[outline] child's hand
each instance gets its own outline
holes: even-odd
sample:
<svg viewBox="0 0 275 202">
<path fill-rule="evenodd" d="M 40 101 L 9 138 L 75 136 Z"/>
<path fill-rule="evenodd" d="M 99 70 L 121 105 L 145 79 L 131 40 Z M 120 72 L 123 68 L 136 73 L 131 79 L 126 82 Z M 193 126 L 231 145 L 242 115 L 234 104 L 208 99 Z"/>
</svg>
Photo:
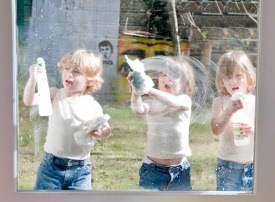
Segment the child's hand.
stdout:
<svg viewBox="0 0 275 202">
<path fill-rule="evenodd" d="M 134 72 L 130 72 L 127 77 L 127 79 L 129 83 L 129 85 L 131 85 L 130 91 L 133 91 L 135 94 L 140 96 L 148 93 L 150 89 L 154 86 L 154 84 L 151 78 L 144 73 Z"/>
<path fill-rule="evenodd" d="M 128 87 L 129 89 L 129 93 L 132 93 L 132 89 L 133 91 L 132 87 L 131 82 L 133 79 L 132 72 L 129 72 L 129 73 L 127 77 L 128 83 L 129 83 Z"/>
<path fill-rule="evenodd" d="M 127 79 L 129 83 L 133 80 L 133 75 L 132 77 L 133 73 L 134 72 L 129 72 L 127 76 Z"/>
<path fill-rule="evenodd" d="M 231 101 L 229 105 L 230 108 L 233 113 L 234 113 L 240 109 L 243 109 L 244 107 L 244 102 L 243 98 L 239 98 L 241 99 L 231 100 Z"/>
<path fill-rule="evenodd" d="M 38 64 L 34 64 L 30 66 L 29 70 L 30 78 L 34 78 L 35 79 L 37 73 L 41 73 L 42 71 L 42 66 L 41 68 Z"/>
<path fill-rule="evenodd" d="M 35 71 L 41 72 L 42 71 L 41 67 L 37 64 L 34 64 L 30 66 L 29 71 L 30 75 L 32 75 L 36 72 Z"/>
<path fill-rule="evenodd" d="M 89 135 L 90 135 L 97 138 L 101 136 L 102 134 L 102 133 L 101 129 L 96 130 L 90 131 Z"/>
<path fill-rule="evenodd" d="M 242 123 L 241 126 L 241 135 L 244 136 L 253 135 L 254 133 L 254 125 L 249 123 L 247 124 Z"/>
<path fill-rule="evenodd" d="M 110 127 L 108 123 L 105 123 L 105 125 L 104 123 L 100 129 L 90 131 L 89 135 L 90 135 L 96 138 L 106 138 L 110 136 L 111 132 L 111 131 Z"/>
<path fill-rule="evenodd" d="M 146 76 L 143 72 L 143 74 L 139 72 L 129 72 L 128 76 L 127 77 L 128 82 L 132 85 L 134 86 L 134 88 L 140 89 L 143 83 L 145 82 Z"/>
</svg>

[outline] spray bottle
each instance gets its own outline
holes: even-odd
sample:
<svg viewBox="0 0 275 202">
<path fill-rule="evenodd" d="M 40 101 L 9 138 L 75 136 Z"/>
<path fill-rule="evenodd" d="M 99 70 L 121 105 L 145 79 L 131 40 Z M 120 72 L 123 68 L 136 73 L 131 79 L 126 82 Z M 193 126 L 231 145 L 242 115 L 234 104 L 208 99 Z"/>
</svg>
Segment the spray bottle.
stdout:
<svg viewBox="0 0 275 202">
<path fill-rule="evenodd" d="M 241 131 L 241 123 L 245 123 L 246 121 L 246 117 L 244 111 L 244 109 L 239 109 L 238 111 L 234 113 L 231 120 L 233 125 L 234 142 L 236 146 L 244 146 L 249 144 L 250 142 L 250 136 L 242 136 Z M 241 93 L 235 93 L 234 95 L 233 93 L 231 100 L 234 100 L 239 99 L 245 97 L 245 94 Z"/>
<path fill-rule="evenodd" d="M 37 60 L 37 64 L 41 67 L 41 71 L 35 70 L 35 79 L 37 83 L 39 100 L 38 109 L 39 107 L 39 115 L 42 116 L 48 116 L 52 114 L 52 107 L 51 103 L 50 94 L 47 76 L 46 72 L 46 68 L 44 59 L 42 57 L 38 57 Z"/>
</svg>

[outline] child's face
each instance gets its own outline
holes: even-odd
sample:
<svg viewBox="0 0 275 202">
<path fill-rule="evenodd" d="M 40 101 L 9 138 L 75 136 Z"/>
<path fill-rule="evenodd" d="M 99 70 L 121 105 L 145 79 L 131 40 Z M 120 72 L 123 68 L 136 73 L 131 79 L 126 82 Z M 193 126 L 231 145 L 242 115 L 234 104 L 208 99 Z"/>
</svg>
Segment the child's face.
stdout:
<svg viewBox="0 0 275 202">
<path fill-rule="evenodd" d="M 240 67 L 236 67 L 234 71 L 232 76 L 224 76 L 223 79 L 224 84 L 226 89 L 231 96 L 235 93 L 237 92 L 242 93 L 247 93 L 247 79 L 246 75 L 242 70 Z"/>
<path fill-rule="evenodd" d="M 159 73 L 158 76 L 158 86 L 159 90 L 175 95 L 178 95 L 180 91 L 180 78 L 174 78 L 173 80 L 169 78 L 166 74 L 162 73 Z"/>
<path fill-rule="evenodd" d="M 69 68 L 64 68 L 62 72 L 62 82 L 66 92 L 67 96 L 72 96 L 78 94 L 82 95 L 85 90 L 88 82 L 86 77 L 80 72 L 74 69 L 67 67 Z"/>
</svg>

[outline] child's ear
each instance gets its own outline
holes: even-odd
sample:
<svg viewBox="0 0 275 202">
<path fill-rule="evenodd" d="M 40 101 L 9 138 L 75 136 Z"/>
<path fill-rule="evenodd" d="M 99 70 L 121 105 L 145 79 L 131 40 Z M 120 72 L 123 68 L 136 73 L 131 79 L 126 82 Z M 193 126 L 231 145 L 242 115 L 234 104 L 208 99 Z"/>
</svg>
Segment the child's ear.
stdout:
<svg viewBox="0 0 275 202">
<path fill-rule="evenodd" d="M 87 81 L 87 86 L 92 86 L 92 81 L 87 80 L 89 81 Z"/>
</svg>

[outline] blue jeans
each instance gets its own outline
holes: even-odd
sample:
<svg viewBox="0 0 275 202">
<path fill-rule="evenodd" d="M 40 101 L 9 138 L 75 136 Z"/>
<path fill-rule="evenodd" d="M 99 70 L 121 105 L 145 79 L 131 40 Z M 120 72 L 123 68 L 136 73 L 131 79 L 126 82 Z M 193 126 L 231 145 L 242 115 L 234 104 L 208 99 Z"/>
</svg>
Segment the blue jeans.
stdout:
<svg viewBox="0 0 275 202">
<path fill-rule="evenodd" d="M 191 191 L 192 189 L 191 184 L 190 169 L 190 165 L 188 161 L 187 160 L 182 163 L 182 164 L 175 166 L 162 166 L 154 163 L 146 164 L 148 163 L 143 163 L 140 169 L 139 173 L 140 177 L 139 186 L 142 189 L 146 189 L 162 191 Z"/>
<path fill-rule="evenodd" d="M 217 177 L 217 191 L 252 191 L 253 183 L 253 165 L 252 163 L 248 164 L 243 164 L 235 163 L 231 161 L 222 160 L 218 158 L 217 161 L 216 175 Z"/>
<path fill-rule="evenodd" d="M 37 174 L 36 183 L 34 189 L 37 190 L 91 190 L 91 163 L 89 159 L 81 160 L 76 160 L 60 158 L 46 152 L 45 153 L 44 157 L 39 167 Z"/>
</svg>

